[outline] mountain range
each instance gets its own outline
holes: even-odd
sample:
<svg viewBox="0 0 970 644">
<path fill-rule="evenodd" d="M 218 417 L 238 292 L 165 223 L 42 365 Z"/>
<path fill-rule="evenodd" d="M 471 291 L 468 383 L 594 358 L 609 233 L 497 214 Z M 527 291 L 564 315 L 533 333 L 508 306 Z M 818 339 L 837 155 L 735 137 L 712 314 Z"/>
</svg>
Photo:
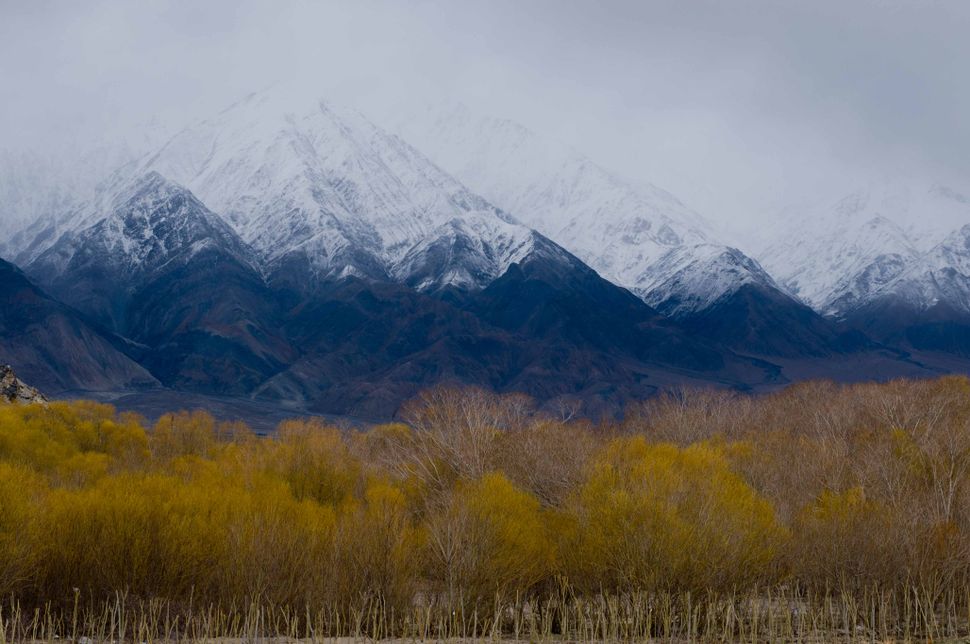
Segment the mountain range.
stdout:
<svg viewBox="0 0 970 644">
<path fill-rule="evenodd" d="M 831 206 L 804 213 L 801 226 L 769 242 L 761 254 L 763 262 L 785 288 L 824 315 L 877 340 L 909 350 L 938 352 L 967 356 L 970 345 L 970 241 L 970 198 L 950 188 L 935 184 L 911 186 L 896 182 L 868 186 L 838 200 Z"/>
<path fill-rule="evenodd" d="M 508 120 L 474 116 L 464 107 L 438 110 L 384 129 L 354 109 L 323 101 L 301 106 L 262 92 L 189 126 L 147 152 L 102 153 L 114 166 L 91 162 L 71 180 L 69 168 L 7 163 L 0 177 L 0 255 L 0 362 L 10 363 L 29 381 L 51 392 L 160 390 L 252 399 L 316 412 L 385 419 L 422 388 L 446 381 L 527 393 L 542 401 L 579 399 L 590 414 L 615 413 L 627 401 L 684 384 L 760 391 L 819 374 L 849 380 L 965 370 L 970 354 L 970 225 L 936 239 L 914 233 L 851 197 L 838 203 L 831 216 L 843 226 L 819 236 L 798 231 L 751 255 L 723 241 L 707 221 L 661 188 L 627 181 L 580 154 Z M 938 186 L 927 200 L 943 200 L 957 221 L 966 199 Z"/>
</svg>

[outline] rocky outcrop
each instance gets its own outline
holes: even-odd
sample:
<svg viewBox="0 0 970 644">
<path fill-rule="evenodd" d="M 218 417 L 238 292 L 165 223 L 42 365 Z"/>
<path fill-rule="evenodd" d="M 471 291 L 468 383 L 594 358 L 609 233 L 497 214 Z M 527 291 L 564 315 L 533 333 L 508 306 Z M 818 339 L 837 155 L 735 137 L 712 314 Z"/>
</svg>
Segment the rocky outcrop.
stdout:
<svg viewBox="0 0 970 644">
<path fill-rule="evenodd" d="M 0 365 L 0 403 L 13 403 L 30 404 L 34 403 L 45 404 L 49 401 L 36 389 L 26 384 L 17 378 L 11 366 L 7 365 Z"/>
</svg>

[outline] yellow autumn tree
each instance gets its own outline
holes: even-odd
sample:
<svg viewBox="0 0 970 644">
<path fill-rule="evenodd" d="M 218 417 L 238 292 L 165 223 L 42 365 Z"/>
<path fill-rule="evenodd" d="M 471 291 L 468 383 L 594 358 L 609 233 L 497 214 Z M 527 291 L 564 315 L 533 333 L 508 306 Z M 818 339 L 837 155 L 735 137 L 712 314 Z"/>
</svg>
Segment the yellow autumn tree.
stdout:
<svg viewBox="0 0 970 644">
<path fill-rule="evenodd" d="M 373 481 L 368 486 L 362 498 L 349 501 L 342 506 L 337 526 L 337 540 L 333 575 L 327 582 L 332 585 L 331 601 L 341 609 L 352 610 L 363 602 L 377 601 L 388 607 L 395 607 L 399 610 L 409 605 L 417 588 L 416 583 L 420 569 L 424 535 L 415 523 L 407 506 L 404 491 L 386 481 Z"/>
<path fill-rule="evenodd" d="M 11 593 L 22 590 L 35 574 L 38 552 L 37 541 L 44 536 L 37 531 L 37 518 L 43 507 L 43 501 L 46 494 L 46 485 L 41 477 L 26 467 L 0 462 L 0 593 L 7 597 Z"/>
<path fill-rule="evenodd" d="M 162 461 L 189 456 L 207 456 L 216 445 L 216 420 L 209 414 L 203 411 L 181 411 L 176 413 L 168 413 L 160 417 L 153 427 L 150 444 L 152 453 L 155 458 Z"/>
<path fill-rule="evenodd" d="M 339 505 L 351 497 L 355 492 L 362 473 L 360 465 L 350 452 L 339 430 L 326 426 L 318 421 L 289 420 L 281 423 L 278 429 L 277 438 L 269 448 L 267 465 L 287 481 L 294 495 L 300 499 L 311 499 L 324 504 Z"/>
<path fill-rule="evenodd" d="M 555 558 L 555 546 L 549 535 L 539 501 L 533 496 L 517 488 L 501 473 L 491 473 L 478 480 L 461 483 L 428 519 L 429 547 L 431 554 L 431 575 L 441 582 L 446 598 L 453 603 L 463 600 L 470 604 L 493 601 L 495 597 L 527 593 L 533 586 L 553 573 Z"/>
<path fill-rule="evenodd" d="M 670 444 L 651 445 L 642 437 L 614 440 L 597 458 L 587 481 L 567 508 L 567 527 L 562 533 L 561 547 L 564 574 L 575 584 L 588 590 L 607 589 L 621 590 L 666 588 L 715 589 L 753 583 L 771 576 L 771 561 L 785 533 L 776 521 L 772 507 L 733 472 L 720 449 L 706 444 L 680 448 Z"/>
</svg>

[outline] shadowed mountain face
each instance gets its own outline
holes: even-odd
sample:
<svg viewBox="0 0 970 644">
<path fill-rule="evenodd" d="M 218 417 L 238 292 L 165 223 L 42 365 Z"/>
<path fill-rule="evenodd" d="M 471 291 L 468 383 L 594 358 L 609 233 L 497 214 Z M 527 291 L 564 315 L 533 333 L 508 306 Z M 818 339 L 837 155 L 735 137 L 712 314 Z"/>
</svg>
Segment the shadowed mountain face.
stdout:
<svg viewBox="0 0 970 644">
<path fill-rule="evenodd" d="M 854 311 L 846 320 L 847 325 L 883 343 L 909 350 L 941 352 L 963 357 L 970 357 L 970 315 L 942 301 L 922 310 L 913 306 L 911 301 L 895 296 L 886 296 Z"/>
<path fill-rule="evenodd" d="M 515 266 L 484 290 L 470 297 L 467 306 L 484 320 L 506 331 L 559 344 L 570 344 L 609 355 L 628 356 L 637 360 L 701 371 L 716 371 L 725 368 L 725 353 L 688 337 L 674 324 L 660 316 L 628 291 L 615 287 L 573 257 L 564 254 L 557 257 L 554 251 L 559 248 L 548 242 L 547 252 Z"/>
<path fill-rule="evenodd" d="M 187 387 L 214 393 L 244 394 L 284 366 L 295 354 L 280 333 L 275 296 L 265 285 L 249 249 L 224 222 L 188 192 L 152 172 L 119 193 L 110 210 L 84 230 L 64 236 L 27 269 L 59 297 L 99 323 L 132 341 L 125 349 L 167 386 Z"/>
<path fill-rule="evenodd" d="M 474 384 L 500 391 L 523 391 L 543 401 L 566 395 L 587 400 L 589 412 L 615 413 L 627 399 L 647 397 L 663 387 L 713 381 L 738 388 L 766 382 L 774 375 L 770 369 L 693 339 L 630 293 L 607 282 L 556 245 L 540 237 L 536 252 L 481 291 L 445 290 L 430 296 L 398 284 L 349 279 L 337 283 L 291 309 L 286 332 L 304 356 L 255 391 L 260 398 L 306 401 L 313 409 L 365 418 L 390 417 L 403 401 L 432 384 L 442 382 Z"/>
<path fill-rule="evenodd" d="M 719 345 L 730 347 L 741 353 L 767 357 L 790 358 L 815 358 L 864 350 L 873 344 L 861 333 L 842 330 L 836 323 L 821 316 L 810 308 L 775 289 L 766 288 L 758 284 L 746 284 L 734 292 L 726 295 L 704 310 L 686 315 L 678 320 L 684 329 Z"/>
<path fill-rule="evenodd" d="M 76 389 L 111 390 L 157 386 L 157 382 L 148 371 L 115 348 L 113 341 L 75 311 L 51 298 L 27 279 L 25 275 L 11 264 L 0 259 L 0 363 L 15 365 L 18 376 L 45 391 L 53 393 Z"/>
</svg>

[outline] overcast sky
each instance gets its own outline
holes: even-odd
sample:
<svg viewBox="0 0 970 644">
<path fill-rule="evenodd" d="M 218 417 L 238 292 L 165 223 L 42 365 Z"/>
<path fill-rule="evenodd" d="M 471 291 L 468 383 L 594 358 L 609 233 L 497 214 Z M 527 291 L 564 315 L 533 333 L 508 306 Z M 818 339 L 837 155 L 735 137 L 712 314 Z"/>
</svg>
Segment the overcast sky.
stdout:
<svg viewBox="0 0 970 644">
<path fill-rule="evenodd" d="M 633 180 L 645 180 L 667 188 L 713 220 L 758 222 L 777 204 L 834 193 L 875 176 L 888 175 L 968 186 L 970 173 L 970 1 L 826 0 L 510 1 L 311 2 L 216 0 L 175 2 L 0 0 L 0 146 L 48 148 L 79 137 L 92 138 L 154 119 L 173 125 L 218 110 L 245 94 L 278 82 L 304 85 L 314 93 L 361 105 L 411 103 L 447 97 L 474 104 L 482 111 L 511 118 L 571 144 Z"/>
</svg>

